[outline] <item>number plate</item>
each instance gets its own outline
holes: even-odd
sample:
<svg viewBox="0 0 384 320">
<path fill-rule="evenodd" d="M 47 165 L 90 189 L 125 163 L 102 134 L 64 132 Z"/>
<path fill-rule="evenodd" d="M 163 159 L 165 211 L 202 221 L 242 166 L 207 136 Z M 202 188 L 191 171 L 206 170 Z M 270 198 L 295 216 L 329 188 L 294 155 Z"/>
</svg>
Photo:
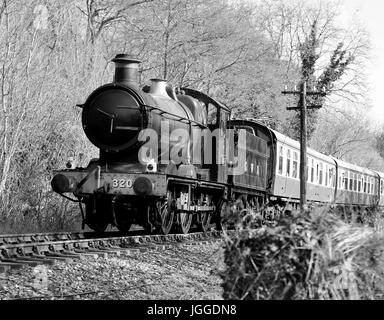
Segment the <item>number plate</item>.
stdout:
<svg viewBox="0 0 384 320">
<path fill-rule="evenodd" d="M 114 188 L 125 189 L 129 189 L 133 187 L 133 181 L 130 179 L 113 179 L 112 182 L 112 187 Z"/>
</svg>

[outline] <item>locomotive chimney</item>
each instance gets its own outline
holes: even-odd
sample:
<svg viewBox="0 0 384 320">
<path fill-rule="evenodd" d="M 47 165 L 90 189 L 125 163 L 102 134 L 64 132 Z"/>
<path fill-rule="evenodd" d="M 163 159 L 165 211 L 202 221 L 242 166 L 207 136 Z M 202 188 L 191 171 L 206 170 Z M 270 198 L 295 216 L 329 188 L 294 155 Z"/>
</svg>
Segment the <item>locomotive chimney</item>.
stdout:
<svg viewBox="0 0 384 320">
<path fill-rule="evenodd" d="M 138 84 L 138 80 L 139 64 L 142 62 L 135 57 L 131 55 L 125 54 L 119 54 L 112 60 L 115 64 L 115 68 L 114 83 L 129 84 Z"/>
<path fill-rule="evenodd" d="M 169 97 L 169 96 L 166 90 L 167 85 L 167 81 L 163 79 L 151 79 L 151 84 L 150 91 L 149 93 L 154 95 L 163 96 Z"/>
</svg>

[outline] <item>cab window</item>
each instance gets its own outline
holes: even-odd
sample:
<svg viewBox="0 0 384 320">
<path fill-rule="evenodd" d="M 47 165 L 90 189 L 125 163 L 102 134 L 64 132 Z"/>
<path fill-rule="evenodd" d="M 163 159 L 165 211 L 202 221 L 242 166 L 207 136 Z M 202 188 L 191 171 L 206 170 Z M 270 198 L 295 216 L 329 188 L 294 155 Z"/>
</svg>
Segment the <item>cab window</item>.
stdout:
<svg viewBox="0 0 384 320">
<path fill-rule="evenodd" d="M 208 124 L 213 125 L 217 123 L 217 108 L 213 104 L 209 104 L 208 107 Z"/>
</svg>

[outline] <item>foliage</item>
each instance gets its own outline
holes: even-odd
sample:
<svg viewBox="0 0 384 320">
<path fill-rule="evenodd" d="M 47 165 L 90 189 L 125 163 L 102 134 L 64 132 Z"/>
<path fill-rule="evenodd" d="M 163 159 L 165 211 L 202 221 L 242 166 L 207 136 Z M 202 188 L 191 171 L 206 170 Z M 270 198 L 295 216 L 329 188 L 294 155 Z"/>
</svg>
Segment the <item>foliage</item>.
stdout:
<svg viewBox="0 0 384 320">
<path fill-rule="evenodd" d="M 358 164 L 364 167 L 380 171 L 384 171 L 384 158 L 379 154 L 380 149 L 376 142 L 380 141 L 370 127 L 370 124 L 366 117 L 364 110 L 354 109 L 349 107 L 348 110 L 320 110 L 318 116 L 318 125 L 310 141 L 310 146 L 316 150 L 327 155 L 332 155 L 348 162 Z"/>
<path fill-rule="evenodd" d="M 257 229 L 248 229 L 240 226 L 235 237 L 228 237 L 225 255 L 226 269 L 223 276 L 224 299 L 373 299 L 382 298 L 384 293 L 384 264 L 381 253 L 384 249 L 383 243 L 384 233 L 381 216 L 372 216 L 370 227 L 354 223 L 348 223 L 340 218 L 336 211 L 318 207 L 305 216 L 282 217 L 278 219 L 276 226 L 270 227 L 265 225 Z"/>
<path fill-rule="evenodd" d="M 324 69 L 318 78 L 315 77 L 316 65 L 321 56 L 319 52 L 320 42 L 320 38 L 318 28 L 318 21 L 314 20 L 310 28 L 310 32 L 303 42 L 300 43 L 299 47 L 301 62 L 302 81 L 306 82 L 308 87 L 307 91 L 311 91 L 313 87 L 317 91 L 322 90 L 328 94 L 332 93 L 334 85 L 346 72 L 349 65 L 354 61 L 355 57 L 350 53 L 347 56 L 347 50 L 343 49 L 343 44 L 341 41 L 332 53 L 329 63 Z M 308 137 L 311 137 L 316 128 L 318 112 L 316 109 L 308 110 L 307 129 Z M 307 96 L 307 103 L 308 107 L 313 106 L 323 106 L 325 100 L 324 96 L 316 95 L 316 96 Z M 293 120 L 293 137 L 298 140 L 300 139 L 300 112 L 297 111 Z M 301 98 L 298 105 L 301 106 Z"/>
</svg>

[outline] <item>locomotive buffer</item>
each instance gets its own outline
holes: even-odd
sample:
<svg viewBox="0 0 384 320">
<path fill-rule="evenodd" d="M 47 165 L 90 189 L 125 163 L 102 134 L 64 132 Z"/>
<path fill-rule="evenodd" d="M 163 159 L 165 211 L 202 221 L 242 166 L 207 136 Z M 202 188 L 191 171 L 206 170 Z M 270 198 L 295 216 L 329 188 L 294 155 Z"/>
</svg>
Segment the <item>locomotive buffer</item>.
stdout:
<svg viewBox="0 0 384 320">
<path fill-rule="evenodd" d="M 319 105 L 307 105 L 307 95 L 322 96 L 326 95 L 325 91 L 307 91 L 307 84 L 304 80 L 301 85 L 301 91 L 296 90 L 290 91 L 284 90 L 281 94 L 287 94 L 300 95 L 299 107 L 287 107 L 287 110 L 300 110 L 300 205 L 301 213 L 304 214 L 307 207 L 307 174 L 306 170 L 307 164 L 307 109 L 319 109 L 323 106 Z"/>
</svg>

